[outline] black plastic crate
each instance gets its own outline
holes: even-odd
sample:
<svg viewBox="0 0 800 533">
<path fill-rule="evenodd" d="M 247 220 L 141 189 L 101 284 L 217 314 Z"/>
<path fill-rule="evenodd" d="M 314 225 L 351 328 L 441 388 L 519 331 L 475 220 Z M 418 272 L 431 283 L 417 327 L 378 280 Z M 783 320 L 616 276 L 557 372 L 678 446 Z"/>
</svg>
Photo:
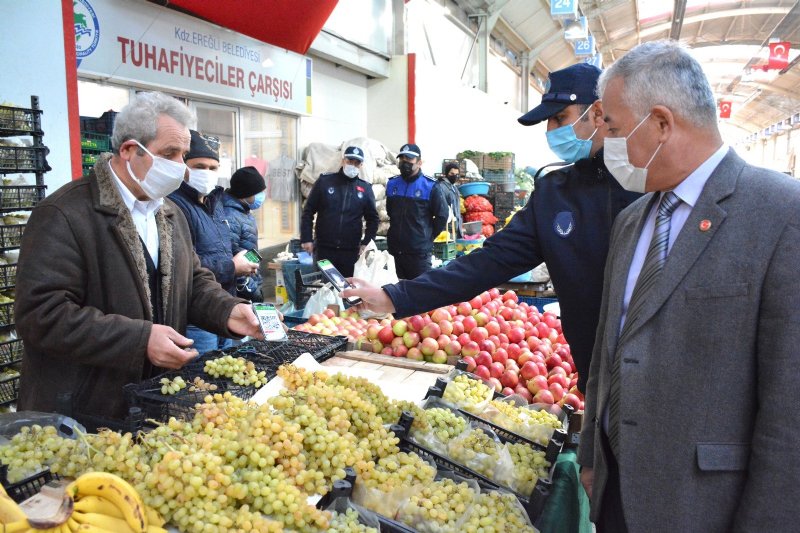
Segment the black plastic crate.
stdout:
<svg viewBox="0 0 800 533">
<path fill-rule="evenodd" d="M 44 196 L 44 192 L 47 186 L 30 185 L 32 186 L 0 186 L 0 210 L 5 211 L 11 211 L 23 209 L 32 209 Z"/>
<path fill-rule="evenodd" d="M 0 265 L 0 289 L 4 289 L 14 287 L 16 282 L 17 264 L 6 264 L 4 265 Z"/>
<path fill-rule="evenodd" d="M 115 119 L 118 113 L 113 111 L 106 111 L 99 118 L 80 116 L 80 129 L 84 132 L 90 132 L 110 135 L 113 131 Z"/>
<path fill-rule="evenodd" d="M 0 136 L 37 135 L 42 135 L 41 122 L 41 110 L 2 105 L 0 108 Z"/>
<path fill-rule="evenodd" d="M 539 478 L 531 493 L 527 495 L 520 494 L 470 469 L 416 443 L 409 436 L 410 429 L 413 422 L 413 415 L 405 411 L 401 416 L 399 423 L 392 425 L 390 429 L 400 440 L 399 448 L 405 452 L 413 452 L 436 464 L 438 468 L 451 471 L 463 477 L 477 480 L 482 487 L 509 492 L 515 495 L 526 511 L 532 523 L 536 522 L 540 516 L 550 492 L 552 482 L 548 479 Z"/>
<path fill-rule="evenodd" d="M 0 172 L 44 172 L 49 170 L 45 159 L 48 149 L 42 146 L 38 147 L 12 146 L 0 146 Z"/>
<path fill-rule="evenodd" d="M 242 356 L 267 369 L 276 371 L 279 366 L 292 361 L 304 353 L 308 353 L 319 362 L 325 361 L 347 345 L 347 338 L 342 336 L 330 336 L 291 330 L 288 333 L 289 340 L 284 342 L 264 341 L 253 340 L 238 347 L 224 350 L 226 354 Z"/>
<path fill-rule="evenodd" d="M 16 376 L 0 382 L 0 406 L 8 405 L 8 404 L 16 402 L 19 392 L 19 376 Z"/>
<path fill-rule="evenodd" d="M 106 134 L 90 132 L 85 132 L 81 131 L 81 149 L 85 151 L 95 151 L 106 152 L 110 150 L 110 135 Z"/>
<path fill-rule="evenodd" d="M 22 339 L 17 339 L 0 343 L 0 367 L 2 367 L 20 362 L 22 358 L 23 350 Z"/>
<path fill-rule="evenodd" d="M 0 327 L 4 327 L 10 325 L 14 323 L 14 302 L 0 304 Z"/>
<path fill-rule="evenodd" d="M 35 496 L 45 484 L 60 478 L 47 468 L 40 472 L 13 484 L 8 482 L 7 477 L 7 465 L 0 465 L 0 482 L 8 495 L 17 503 L 21 503 L 31 497 Z"/>
<path fill-rule="evenodd" d="M 22 239 L 22 235 L 26 226 L 25 224 L 17 224 L 13 225 L 0 225 L 0 249 L 4 249 L 19 248 Z"/>
<path fill-rule="evenodd" d="M 515 196 L 514 192 L 499 191 L 494 194 L 493 201 L 493 205 L 495 208 L 495 212 L 502 209 L 513 210 L 515 202 Z"/>
</svg>

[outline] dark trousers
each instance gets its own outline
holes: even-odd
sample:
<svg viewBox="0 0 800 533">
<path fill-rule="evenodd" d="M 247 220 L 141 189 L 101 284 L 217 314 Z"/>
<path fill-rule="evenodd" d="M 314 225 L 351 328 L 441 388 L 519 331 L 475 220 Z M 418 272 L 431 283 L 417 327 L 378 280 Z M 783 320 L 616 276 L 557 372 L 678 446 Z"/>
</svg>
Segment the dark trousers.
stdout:
<svg viewBox="0 0 800 533">
<path fill-rule="evenodd" d="M 425 272 L 431 269 L 431 254 L 406 254 L 398 253 L 393 255 L 395 260 L 396 273 L 399 279 L 413 279 Z"/>
<path fill-rule="evenodd" d="M 315 245 L 314 255 L 316 260 L 328 259 L 345 278 L 353 277 L 354 265 L 358 258 L 358 248 L 352 250 L 346 249 L 342 249 L 320 245 Z"/>
<path fill-rule="evenodd" d="M 608 479 L 605 487 L 599 520 L 595 525 L 597 533 L 627 533 L 627 528 L 624 516 L 621 494 L 621 488 L 618 464 L 614 455 L 611 451 L 611 448 L 605 432 L 602 428 L 600 429 L 601 437 L 602 449 L 608 465 Z"/>
</svg>

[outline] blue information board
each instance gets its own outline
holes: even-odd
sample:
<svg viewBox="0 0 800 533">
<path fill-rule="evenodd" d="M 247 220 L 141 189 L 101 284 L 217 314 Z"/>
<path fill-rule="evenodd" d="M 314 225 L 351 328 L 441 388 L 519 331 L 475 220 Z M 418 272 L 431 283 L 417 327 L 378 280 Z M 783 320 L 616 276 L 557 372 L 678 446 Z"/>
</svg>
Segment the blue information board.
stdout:
<svg viewBox="0 0 800 533">
<path fill-rule="evenodd" d="M 556 18 L 577 18 L 578 10 L 578 4 L 577 0 L 551 0 L 550 8 L 551 12 L 551 17 Z"/>
<path fill-rule="evenodd" d="M 574 42 L 575 54 L 578 57 L 585 57 L 594 55 L 594 51 L 595 45 L 593 36 L 589 35 L 587 39 Z"/>
<path fill-rule="evenodd" d="M 602 56 L 599 52 L 589 57 L 586 57 L 584 60 L 585 63 L 590 64 L 597 67 L 598 68 L 602 69 Z"/>
</svg>

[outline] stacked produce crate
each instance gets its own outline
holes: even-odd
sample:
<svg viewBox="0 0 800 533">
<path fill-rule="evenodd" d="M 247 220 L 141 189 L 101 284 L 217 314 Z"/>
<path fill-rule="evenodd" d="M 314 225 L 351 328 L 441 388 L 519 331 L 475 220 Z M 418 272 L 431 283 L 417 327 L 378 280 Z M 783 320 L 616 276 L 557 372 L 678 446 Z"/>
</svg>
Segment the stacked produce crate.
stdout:
<svg viewBox="0 0 800 533">
<path fill-rule="evenodd" d="M 22 356 L 22 341 L 17 338 L 14 328 L 14 293 L 20 244 L 30 210 L 44 197 L 44 173 L 50 169 L 45 158 L 48 151 L 42 140 L 41 112 L 38 96 L 31 96 L 31 107 L 27 108 L 6 105 L 0 106 L 0 173 L 4 176 L 0 190 L 0 410 L 7 410 L 17 400 L 19 384 L 19 366 Z M 35 184 L 30 184 L 23 175 L 11 176 L 21 174 L 35 174 Z"/>
<path fill-rule="evenodd" d="M 495 226 L 496 232 L 505 226 L 507 218 L 511 215 L 514 210 L 515 196 L 514 192 L 505 192 L 501 191 L 495 193 L 492 198 L 492 204 L 494 208 L 494 214 L 498 220 Z"/>
<path fill-rule="evenodd" d="M 113 125 L 117 113 L 112 111 L 106 111 L 100 118 L 86 117 L 80 117 L 81 131 L 81 141 L 82 163 L 83 175 L 87 175 L 93 167 L 101 153 L 110 151 L 110 136 L 113 130 Z"/>
</svg>

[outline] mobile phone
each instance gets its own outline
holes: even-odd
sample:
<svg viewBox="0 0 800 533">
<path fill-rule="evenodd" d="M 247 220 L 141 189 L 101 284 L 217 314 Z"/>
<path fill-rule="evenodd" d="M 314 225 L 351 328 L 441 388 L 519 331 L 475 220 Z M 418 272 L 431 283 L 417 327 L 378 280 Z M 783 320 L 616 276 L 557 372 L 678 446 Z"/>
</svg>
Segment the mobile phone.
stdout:
<svg viewBox="0 0 800 533">
<path fill-rule="evenodd" d="M 284 341 L 288 339 L 287 334 L 280 320 L 278 312 L 274 305 L 270 303 L 253 303 L 252 308 L 259 320 L 261 330 L 266 340 L 271 341 Z"/>
<path fill-rule="evenodd" d="M 259 263 L 263 259 L 260 255 L 257 250 L 253 249 L 246 252 L 245 256 L 250 262 L 255 263 Z"/>
<path fill-rule="evenodd" d="M 317 265 L 325 276 L 340 293 L 347 288 L 354 288 L 344 277 L 328 259 L 318 260 Z M 357 305 L 363 302 L 361 299 L 356 297 L 357 298 L 345 298 L 345 301 L 351 305 Z"/>
</svg>

